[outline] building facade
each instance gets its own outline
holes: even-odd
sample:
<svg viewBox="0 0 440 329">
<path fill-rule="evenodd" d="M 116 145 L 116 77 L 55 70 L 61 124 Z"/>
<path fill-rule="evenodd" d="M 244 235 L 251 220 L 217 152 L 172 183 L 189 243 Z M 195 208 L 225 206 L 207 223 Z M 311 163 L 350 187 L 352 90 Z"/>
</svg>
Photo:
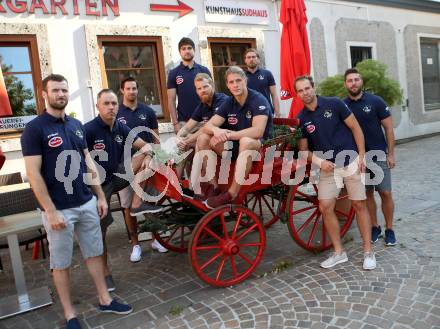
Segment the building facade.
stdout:
<svg viewBox="0 0 440 329">
<path fill-rule="evenodd" d="M 249 47 L 256 47 L 261 54 L 263 65 L 273 72 L 279 87 L 280 27 L 278 20 L 281 1 L 263 0 L 250 1 L 190 0 L 179 2 L 172 0 L 67 0 L 63 1 L 41 0 L 12 0 L 0 2 L 0 51 L 3 80 L 8 90 L 11 109 L 0 109 L 0 114 L 10 114 L 0 118 L 0 144 L 8 159 L 3 173 L 24 170 L 19 140 L 20 132 L 25 123 L 44 109 L 44 102 L 41 95 L 41 79 L 52 72 L 63 74 L 69 81 L 71 96 L 67 111 L 85 123 L 95 116 L 96 93 L 102 88 L 108 87 L 117 91 L 120 79 L 131 74 L 140 81 L 140 100 L 152 106 L 160 121 L 159 131 L 165 136 L 171 132 L 166 93 L 166 80 L 168 72 L 181 61 L 176 43 L 183 37 L 191 37 L 196 45 L 196 61 L 211 70 L 218 90 L 225 91 L 223 73 L 229 65 L 243 65 L 243 51 Z M 404 92 L 406 103 L 392 108 L 397 139 L 440 132 L 440 73 L 439 69 L 440 29 L 440 3 L 432 1 L 390 0 L 340 1 L 306 0 L 313 75 L 318 82 L 329 76 L 341 73 L 361 59 L 373 58 L 388 64 L 390 76 L 398 80 Z M 286 114 L 290 106 L 289 101 L 281 101 L 282 111 Z"/>
</svg>

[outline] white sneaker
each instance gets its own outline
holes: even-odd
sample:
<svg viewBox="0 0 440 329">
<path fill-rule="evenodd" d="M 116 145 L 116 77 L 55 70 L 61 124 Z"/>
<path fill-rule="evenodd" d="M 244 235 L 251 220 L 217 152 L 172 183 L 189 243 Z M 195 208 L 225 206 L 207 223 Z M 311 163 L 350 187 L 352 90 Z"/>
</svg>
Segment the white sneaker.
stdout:
<svg viewBox="0 0 440 329">
<path fill-rule="evenodd" d="M 320 264 L 321 267 L 324 268 L 330 268 L 338 264 L 343 263 L 348 261 L 348 258 L 346 253 L 345 251 L 339 254 L 334 253 L 327 259 Z"/>
<path fill-rule="evenodd" d="M 141 260 L 141 256 L 142 252 L 140 245 L 135 245 L 132 250 L 132 252 L 130 256 L 130 261 L 134 263 L 139 262 Z"/>
<path fill-rule="evenodd" d="M 372 270 L 376 268 L 376 261 L 375 256 L 373 252 L 365 252 L 364 254 L 363 269 L 366 270 Z"/>
<path fill-rule="evenodd" d="M 152 243 L 151 246 L 152 249 L 157 251 L 161 253 L 165 253 L 169 250 L 164 247 L 155 239 Z"/>
</svg>

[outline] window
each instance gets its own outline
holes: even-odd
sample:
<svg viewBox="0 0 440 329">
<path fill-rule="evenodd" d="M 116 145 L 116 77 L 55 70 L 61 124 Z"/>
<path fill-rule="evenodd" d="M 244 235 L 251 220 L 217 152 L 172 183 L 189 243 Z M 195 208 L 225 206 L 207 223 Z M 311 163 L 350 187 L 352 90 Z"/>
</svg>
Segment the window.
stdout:
<svg viewBox="0 0 440 329">
<path fill-rule="evenodd" d="M 224 74 L 229 66 L 236 65 L 245 68 L 244 57 L 244 52 L 249 48 L 255 48 L 256 46 L 255 39 L 208 39 L 210 46 L 213 71 L 213 76 L 215 83 L 216 91 L 230 94 L 225 83 Z"/>
<path fill-rule="evenodd" d="M 0 106 L 0 134 L 8 133 L 22 129 L 27 122 L 29 121 L 44 108 L 44 101 L 41 95 L 41 75 L 38 55 L 37 44 L 35 36 L 8 35 L 0 37 L 0 63 L 1 67 L 0 84 L 0 93 L 6 91 L 7 96 L 2 97 L 2 102 L 7 102 L 10 104 Z"/>
<path fill-rule="evenodd" d="M 103 86 L 112 89 L 120 96 L 120 82 L 125 78 L 130 76 L 136 79 L 138 83 L 138 101 L 145 103 L 152 107 L 155 111 L 158 118 L 168 118 L 168 110 L 165 102 L 166 96 L 163 55 L 160 38 L 155 38 L 129 37 L 125 38 L 111 37 L 100 37 L 99 41 L 103 81 Z"/>
<path fill-rule="evenodd" d="M 347 42 L 348 58 L 348 67 L 354 67 L 360 62 L 367 59 L 376 59 L 376 47 L 375 43 L 365 42 Z"/>
<path fill-rule="evenodd" d="M 422 71 L 423 86 L 424 104 L 425 110 L 440 110 L 440 66 L 439 62 L 440 58 L 440 38 L 420 38 L 421 63 Z"/>
</svg>

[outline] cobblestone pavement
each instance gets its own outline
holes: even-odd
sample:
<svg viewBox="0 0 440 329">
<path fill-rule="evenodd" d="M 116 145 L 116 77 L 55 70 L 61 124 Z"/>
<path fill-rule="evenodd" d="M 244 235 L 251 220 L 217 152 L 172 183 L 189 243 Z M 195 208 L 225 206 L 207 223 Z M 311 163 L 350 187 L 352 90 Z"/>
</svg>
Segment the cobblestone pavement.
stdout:
<svg viewBox="0 0 440 329">
<path fill-rule="evenodd" d="M 440 152 L 440 135 L 400 145 L 397 149 L 398 166 L 393 172 L 394 193 L 396 201 L 396 214 L 395 229 L 399 242 L 396 247 L 384 247 L 382 239 L 375 247 L 378 264 L 376 271 L 361 271 L 362 253 L 355 224 L 350 234 L 354 239 L 345 244 L 349 255 L 349 263 L 326 270 L 319 268 L 319 263 L 325 255 L 316 255 L 300 249 L 292 240 L 285 225 L 277 222 L 268 232 L 268 244 L 264 258 L 254 275 L 245 282 L 234 287 L 222 289 L 207 286 L 193 274 L 186 255 L 174 253 L 160 254 L 152 252 L 148 242 L 143 242 L 143 260 L 133 265 L 128 261 L 129 249 L 124 228 L 119 219 L 109 232 L 111 260 L 117 288 L 115 296 L 132 304 L 135 311 L 126 317 L 97 313 L 94 287 L 76 248 L 72 277 L 72 293 L 78 313 L 84 328 L 238 328 L 330 328 L 371 329 L 377 328 L 414 329 L 440 328 L 440 228 L 439 224 L 440 204 L 440 164 L 438 160 Z M 64 323 L 58 298 L 54 295 L 54 304 L 49 307 L 1 321 L 0 329 L 51 328 L 62 328 Z M 23 252 L 28 285 L 32 288 L 47 284 L 53 289 L 47 260 L 30 261 L 31 251 Z M 6 270 L 0 274 L 0 295 L 4 296 L 13 292 L 14 286 L 7 252 L 3 250 L 1 254 Z M 271 271 L 284 262 L 293 264 L 282 272 Z"/>
</svg>

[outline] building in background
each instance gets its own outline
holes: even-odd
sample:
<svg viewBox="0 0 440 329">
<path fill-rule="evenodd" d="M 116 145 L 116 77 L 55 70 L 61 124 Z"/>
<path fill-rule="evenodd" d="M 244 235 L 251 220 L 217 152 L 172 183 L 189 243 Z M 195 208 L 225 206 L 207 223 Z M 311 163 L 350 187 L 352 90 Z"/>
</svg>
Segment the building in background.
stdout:
<svg viewBox="0 0 440 329">
<path fill-rule="evenodd" d="M 67 111 L 85 123 L 95 116 L 96 93 L 102 88 L 107 87 L 118 90 L 119 81 L 128 74 L 140 81 L 139 96 L 141 101 L 151 105 L 159 118 L 159 130 L 165 136 L 172 131 L 167 110 L 166 83 L 167 74 L 180 60 L 177 43 L 184 36 L 192 38 L 196 45 L 196 61 L 211 69 L 218 91 L 227 91 L 222 76 L 228 65 L 244 66 L 243 57 L 244 50 L 249 47 L 257 48 L 261 55 L 262 62 L 274 75 L 279 86 L 280 30 L 278 19 L 281 1 L 263 0 L 250 1 L 188 0 L 179 3 L 175 0 L 72 0 L 60 1 L 13 0 L 0 2 L 0 58 L 3 80 L 6 86 L 13 116 L 1 116 L 10 114 L 0 104 L 0 143 L 8 160 L 2 172 L 24 171 L 19 139 L 24 124 L 45 108 L 41 93 L 41 79 L 52 72 L 63 74 L 69 81 L 71 96 Z M 405 104 L 393 108 L 393 117 L 398 139 L 440 132 L 440 2 L 424 0 L 382 0 L 346 1 L 306 0 L 313 75 L 318 82 L 329 76 L 341 73 L 362 59 L 373 58 L 388 64 L 390 76 L 399 81 L 407 100 Z M 280 104 L 285 114 L 290 107 L 290 101 Z"/>
</svg>

